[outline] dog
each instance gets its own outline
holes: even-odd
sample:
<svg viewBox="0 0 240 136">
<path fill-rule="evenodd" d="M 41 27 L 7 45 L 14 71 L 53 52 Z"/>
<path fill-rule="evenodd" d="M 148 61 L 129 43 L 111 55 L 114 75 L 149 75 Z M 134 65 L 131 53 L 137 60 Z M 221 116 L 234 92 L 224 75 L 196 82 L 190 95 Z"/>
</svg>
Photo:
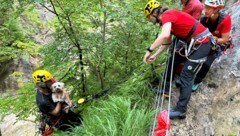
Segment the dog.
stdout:
<svg viewBox="0 0 240 136">
<path fill-rule="evenodd" d="M 69 110 L 69 109 L 72 105 L 72 103 L 67 92 L 64 88 L 64 83 L 60 82 L 54 82 L 56 83 L 52 84 L 51 88 L 52 94 L 52 99 L 54 103 L 58 102 L 62 102 L 66 104 L 63 104 L 63 109 L 67 114 Z M 60 94 L 60 99 L 59 97 Z"/>
</svg>

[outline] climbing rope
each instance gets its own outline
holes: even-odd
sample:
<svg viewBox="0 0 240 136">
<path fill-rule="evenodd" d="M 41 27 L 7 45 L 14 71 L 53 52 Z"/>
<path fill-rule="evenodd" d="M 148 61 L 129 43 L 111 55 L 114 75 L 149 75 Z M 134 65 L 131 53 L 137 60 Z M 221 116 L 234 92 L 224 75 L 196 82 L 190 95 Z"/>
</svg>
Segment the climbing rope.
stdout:
<svg viewBox="0 0 240 136">
<path fill-rule="evenodd" d="M 171 64 L 172 62 L 171 68 L 170 83 L 169 87 L 170 85 L 169 89 L 169 93 L 168 106 L 168 115 L 167 124 L 171 123 L 169 121 L 169 116 L 171 105 L 171 98 L 172 86 L 171 88 L 172 85 L 173 71 L 175 57 L 175 53 L 177 41 L 175 38 L 173 46 L 173 53 L 172 60 Z M 169 134 L 169 130 L 167 128 L 167 131 L 166 136 L 170 135 Z"/>
<path fill-rule="evenodd" d="M 169 115 L 171 104 L 171 91 L 173 71 L 174 61 L 175 55 L 176 45 L 177 41 L 178 40 L 174 39 L 173 44 L 174 42 L 173 47 L 172 49 L 168 49 L 168 54 L 167 52 L 168 58 L 166 62 L 165 71 L 164 76 L 163 75 L 161 82 L 162 80 L 161 84 L 159 80 L 158 89 L 159 90 L 161 91 L 159 93 L 163 93 L 161 94 L 156 95 L 155 100 L 156 103 L 157 101 L 157 105 L 156 110 L 152 127 L 150 135 L 153 136 L 154 134 L 154 129 L 156 126 L 157 115 L 160 113 L 158 112 L 163 110 L 163 106 L 164 100 L 165 99 L 164 94 L 166 89 L 167 75 L 168 71 L 168 67 L 169 65 L 167 64 L 172 63 L 171 68 L 171 73 L 169 92 L 168 104 L 167 109 L 168 113 L 167 117 L 168 117 L 166 125 L 167 124 L 171 123 L 169 121 Z M 172 61 L 170 62 L 170 61 L 169 57 L 171 57 L 171 53 L 173 52 L 172 59 Z M 168 136 L 168 130 L 167 128 L 166 133 L 167 131 L 166 136 Z M 163 86 L 163 87 L 160 87 L 160 85 Z M 161 99 L 161 104 L 160 102 Z M 161 90 L 159 89 L 161 88 Z M 163 79 L 164 78 L 164 81 Z"/>
<path fill-rule="evenodd" d="M 159 111 L 162 111 L 163 104 L 165 97 L 161 97 L 161 94 L 158 94 L 162 92 L 160 92 L 159 91 L 155 97 L 155 100 L 153 101 L 157 102 L 156 106 L 157 105 L 155 114 L 153 123 L 151 131 L 149 134 L 151 134 L 151 136 L 155 135 L 154 134 L 154 128 L 156 127 L 157 117 Z M 162 91 L 159 89 L 165 90 L 166 76 L 162 76 L 162 77 L 161 81 L 163 82 L 161 82 L 159 81 L 157 89 L 158 90 Z M 164 75 L 168 74 L 167 73 L 168 65 L 165 65 L 165 71 Z M 167 63 L 165 64 L 168 64 L 169 58 L 168 56 Z M 170 54 L 169 52 L 171 51 L 168 49 L 168 53 L 166 54 Z M 163 88 L 159 86 L 162 86 L 163 84 L 164 86 Z M 160 104 L 160 100 L 161 100 L 161 104 Z M 159 108 L 159 104 L 160 106 L 161 105 L 160 108 Z M 163 79 L 164 77 L 164 81 Z M 161 109 L 159 110 L 157 109 Z"/>
</svg>

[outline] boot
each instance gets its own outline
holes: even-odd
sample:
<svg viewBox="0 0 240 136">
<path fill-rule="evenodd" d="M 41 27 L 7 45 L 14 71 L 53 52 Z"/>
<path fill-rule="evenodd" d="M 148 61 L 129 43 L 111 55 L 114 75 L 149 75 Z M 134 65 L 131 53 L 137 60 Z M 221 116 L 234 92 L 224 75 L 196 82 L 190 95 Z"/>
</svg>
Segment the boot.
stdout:
<svg viewBox="0 0 240 136">
<path fill-rule="evenodd" d="M 161 90 L 161 95 L 168 99 L 169 97 L 169 93 L 170 92 L 166 91 Z M 163 94 L 163 92 L 164 92 L 164 93 Z"/>
<path fill-rule="evenodd" d="M 177 119 L 175 118 L 181 119 L 185 119 L 186 117 L 186 112 L 183 112 L 185 113 L 175 110 L 170 110 L 170 111 L 169 115 L 170 119 Z"/>
<path fill-rule="evenodd" d="M 192 92 L 193 92 L 197 91 L 199 87 L 199 83 L 197 84 L 193 84 L 192 87 Z"/>
<path fill-rule="evenodd" d="M 169 92 L 167 91 L 161 90 L 157 88 L 153 88 L 153 93 L 154 91 L 155 95 L 162 95 L 166 98 L 169 98 Z M 163 92 L 164 92 L 164 93 L 163 94 Z"/>
</svg>

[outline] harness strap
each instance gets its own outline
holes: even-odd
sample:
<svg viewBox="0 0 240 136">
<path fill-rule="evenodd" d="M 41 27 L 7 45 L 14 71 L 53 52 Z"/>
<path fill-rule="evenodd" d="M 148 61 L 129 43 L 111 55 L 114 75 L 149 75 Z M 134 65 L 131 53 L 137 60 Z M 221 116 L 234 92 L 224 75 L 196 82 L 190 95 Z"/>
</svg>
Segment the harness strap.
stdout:
<svg viewBox="0 0 240 136">
<path fill-rule="evenodd" d="M 200 22 L 196 21 L 191 29 L 187 35 L 183 40 L 185 41 L 193 34 L 197 27 L 197 26 L 199 23 Z"/>
<path fill-rule="evenodd" d="M 198 63 L 202 63 L 206 61 L 207 57 L 202 58 L 195 60 L 189 58 L 188 56 L 190 56 L 193 51 L 196 50 L 202 45 L 201 42 L 208 37 L 210 37 L 210 39 L 213 39 L 213 37 L 209 30 L 207 28 L 206 30 L 199 34 L 193 37 L 190 42 L 188 46 L 187 46 L 186 42 L 184 45 L 183 43 L 183 46 L 178 50 L 175 51 L 181 55 L 181 56 L 185 57 L 191 62 Z M 197 41 L 201 43 L 198 46 L 198 48 L 194 48 L 195 42 Z M 185 55 L 181 54 L 181 52 L 184 47 L 185 49 Z"/>
<path fill-rule="evenodd" d="M 200 59 L 194 60 L 189 58 L 189 57 L 185 57 L 191 62 L 198 63 L 204 63 L 207 59 L 207 57 L 205 57 Z"/>
<path fill-rule="evenodd" d="M 54 127 L 55 127 L 58 122 L 59 124 L 59 122 L 62 118 L 64 115 L 64 113 L 62 113 L 58 118 L 53 121 L 54 122 L 53 125 L 49 125 L 49 128 L 48 129 L 43 131 L 42 134 L 42 136 L 48 136 L 53 133 L 54 129 Z"/>
<path fill-rule="evenodd" d="M 214 40 L 212 35 L 210 31 L 208 30 L 210 29 L 206 29 L 206 30 L 199 34 L 193 37 L 194 40 L 199 40 L 197 39 L 203 38 L 209 36 L 210 36 L 211 40 L 213 39 Z"/>
<path fill-rule="evenodd" d="M 195 40 L 193 39 L 192 38 L 188 48 L 187 49 L 187 45 L 183 45 L 186 46 L 185 49 L 185 55 L 187 59 L 191 62 L 198 63 L 202 63 L 206 61 L 207 59 L 207 57 L 202 58 L 195 60 L 189 58 L 188 56 L 190 56 L 193 51 L 192 48 L 193 45 Z M 201 45 L 200 43 L 199 48 Z"/>
<path fill-rule="evenodd" d="M 187 39 L 189 39 L 192 34 L 193 34 L 197 27 L 197 26 L 199 23 L 200 22 L 196 21 L 191 29 L 187 35 L 184 39 L 178 38 L 178 39 L 182 41 L 182 42 L 185 47 L 185 49 L 187 49 L 186 44 Z M 190 52 L 190 48 L 191 49 L 194 41 L 191 40 L 190 46 L 192 46 L 190 47 L 188 52 Z M 179 52 L 181 51 L 179 50 L 178 50 Z M 185 54 L 186 56 L 188 55 L 186 54 Z M 175 42 L 175 44 L 176 44 L 176 43 Z M 181 49 L 182 49 L 182 48 L 181 47 Z"/>
<path fill-rule="evenodd" d="M 55 121 L 55 123 L 51 126 L 52 128 L 55 127 L 56 124 L 59 123 L 59 122 L 62 118 L 64 114 L 63 112 Z"/>
<path fill-rule="evenodd" d="M 223 21 L 227 14 L 223 12 L 219 12 L 219 15 L 217 19 L 214 23 L 212 23 L 208 20 L 210 19 L 204 15 L 205 16 L 201 17 L 200 21 L 205 27 L 209 28 L 211 32 L 215 31 L 220 23 Z"/>
</svg>

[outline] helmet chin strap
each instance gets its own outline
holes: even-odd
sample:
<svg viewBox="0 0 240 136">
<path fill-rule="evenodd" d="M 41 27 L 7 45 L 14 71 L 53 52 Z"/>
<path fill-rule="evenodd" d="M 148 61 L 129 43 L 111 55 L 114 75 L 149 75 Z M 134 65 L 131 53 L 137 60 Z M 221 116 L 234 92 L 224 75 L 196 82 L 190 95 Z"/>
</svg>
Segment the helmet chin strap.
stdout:
<svg viewBox="0 0 240 136">
<path fill-rule="evenodd" d="M 157 16 L 153 15 L 155 18 L 157 23 L 161 24 L 161 22 L 158 17 L 160 15 L 161 9 L 160 7 L 157 12 Z"/>
</svg>

